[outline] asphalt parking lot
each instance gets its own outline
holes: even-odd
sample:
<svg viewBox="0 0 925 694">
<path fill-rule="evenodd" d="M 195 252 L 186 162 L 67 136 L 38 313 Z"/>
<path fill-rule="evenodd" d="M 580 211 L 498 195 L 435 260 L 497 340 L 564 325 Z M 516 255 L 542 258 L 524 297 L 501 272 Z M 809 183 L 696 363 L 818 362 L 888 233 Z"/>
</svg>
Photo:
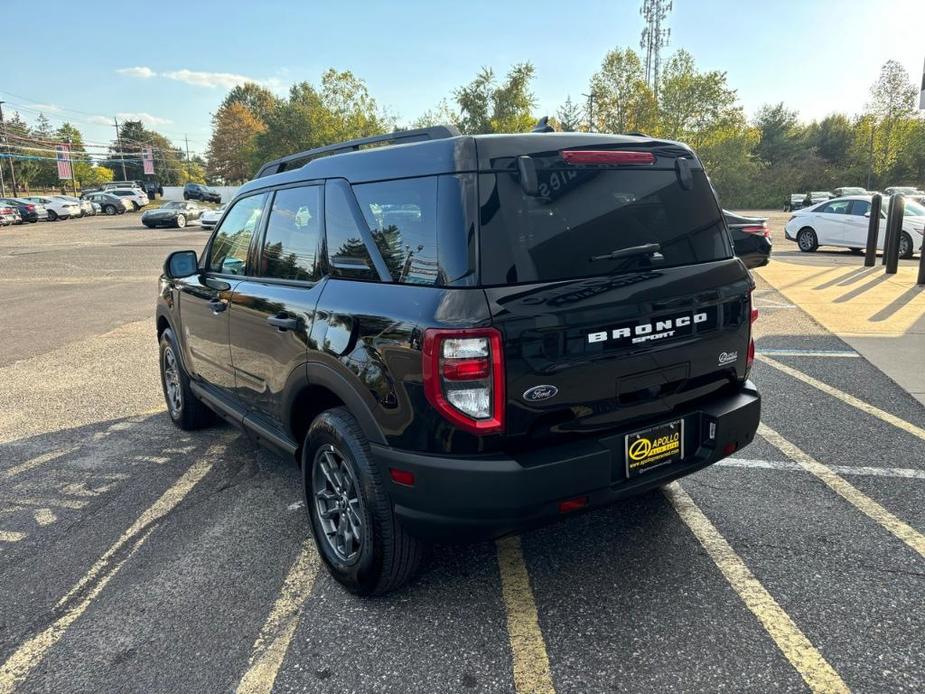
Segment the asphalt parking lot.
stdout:
<svg viewBox="0 0 925 694">
<path fill-rule="evenodd" d="M 763 427 L 753 445 L 668 489 L 495 543 L 437 547 L 412 586 L 380 599 L 348 596 L 320 567 L 311 544 L 295 464 L 256 447 L 230 426 L 187 435 L 169 424 L 158 381 L 153 316 L 156 277 L 169 250 L 202 247 L 207 235 L 197 228 L 147 231 L 132 214 L 0 229 L 0 692 L 269 692 L 395 692 L 807 691 L 922 692 L 925 681 L 925 408 L 856 352 L 759 278 L 758 360 L 752 373 L 763 395 Z M 794 253 L 772 221 L 779 251 Z"/>
</svg>

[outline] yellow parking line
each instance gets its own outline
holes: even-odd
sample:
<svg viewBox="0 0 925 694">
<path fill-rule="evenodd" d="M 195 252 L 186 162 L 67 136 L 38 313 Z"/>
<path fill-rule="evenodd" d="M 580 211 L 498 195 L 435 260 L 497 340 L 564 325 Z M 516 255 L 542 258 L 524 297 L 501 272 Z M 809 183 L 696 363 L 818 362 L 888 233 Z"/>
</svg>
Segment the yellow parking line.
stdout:
<svg viewBox="0 0 925 694">
<path fill-rule="evenodd" d="M 505 605 L 509 638 L 512 652 L 514 685 L 518 694 L 554 694 L 555 690 L 552 682 L 549 661 L 542 633 L 539 625 L 536 605 L 523 555 L 519 536 L 511 536 L 496 542 L 502 587 L 502 596 Z"/>
<path fill-rule="evenodd" d="M 12 477 L 73 452 L 80 447 L 74 446 L 62 450 L 49 452 L 40 455 L 8 469 L 1 474 L 8 479 Z"/>
<path fill-rule="evenodd" d="M 47 628 L 21 645 L 0 668 L 0 694 L 12 694 L 17 686 L 41 660 L 47 651 L 57 643 L 71 625 L 80 617 L 108 583 L 121 569 L 124 564 L 130 559 L 153 531 L 152 527 L 138 539 L 125 557 L 105 574 L 101 578 L 81 601 L 69 608 Z"/>
<path fill-rule="evenodd" d="M 777 432 L 763 423 L 759 425 L 758 434 L 792 460 L 813 474 L 834 491 L 859 510 L 893 534 L 925 558 L 925 537 L 907 524 L 902 521 L 855 487 L 829 467 L 819 462 L 787 440 Z"/>
<path fill-rule="evenodd" d="M 26 534 L 20 532 L 8 531 L 0 531 L 0 542 L 4 542 L 11 543 L 17 542 L 25 538 Z"/>
<path fill-rule="evenodd" d="M 838 389 L 820 381 L 800 371 L 759 353 L 756 358 L 788 375 L 816 388 L 823 392 L 836 398 L 847 404 L 911 434 L 925 441 L 925 429 L 917 426 Z"/>
<path fill-rule="evenodd" d="M 208 450 L 205 456 L 194 464 L 150 507 L 135 522 L 99 559 L 55 607 L 63 612 L 49 627 L 20 645 L 0 668 L 0 694 L 8 694 L 42 661 L 49 650 L 57 643 L 74 621 L 78 619 L 111 579 L 154 531 L 155 523 L 176 507 L 197 482 L 201 480 L 212 468 L 215 460 L 224 450 L 224 444 L 214 444 Z M 110 562 L 116 552 L 133 542 L 126 556 L 111 568 Z M 89 585 L 86 595 L 72 605 L 66 605 L 71 598 Z"/>
<path fill-rule="evenodd" d="M 318 568 L 318 557 L 311 536 L 305 541 L 283 584 L 280 594 L 274 604 L 269 616 L 253 646 L 247 672 L 243 676 L 236 690 L 238 694 L 269 694 L 272 690 L 274 683 L 299 622 L 300 610 L 312 591 Z"/>
<path fill-rule="evenodd" d="M 667 486 L 664 493 L 686 525 L 690 529 L 747 607 L 755 616 L 793 667 L 797 670 L 813 692 L 849 692 L 843 680 L 764 587 L 686 492 L 675 482 Z"/>
</svg>

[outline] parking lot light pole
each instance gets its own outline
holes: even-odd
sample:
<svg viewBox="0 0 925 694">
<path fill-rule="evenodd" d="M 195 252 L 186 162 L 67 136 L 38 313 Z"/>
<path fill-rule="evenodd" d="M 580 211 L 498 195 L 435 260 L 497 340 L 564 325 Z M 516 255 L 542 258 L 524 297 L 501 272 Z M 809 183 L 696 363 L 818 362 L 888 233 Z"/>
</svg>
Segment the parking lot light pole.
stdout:
<svg viewBox="0 0 925 694">
<path fill-rule="evenodd" d="M 877 242 L 879 234 L 881 209 L 882 207 L 882 197 L 879 193 L 872 196 L 871 205 L 869 212 L 869 223 L 868 234 L 864 264 L 865 267 L 874 267 L 876 263 L 876 258 Z"/>
</svg>

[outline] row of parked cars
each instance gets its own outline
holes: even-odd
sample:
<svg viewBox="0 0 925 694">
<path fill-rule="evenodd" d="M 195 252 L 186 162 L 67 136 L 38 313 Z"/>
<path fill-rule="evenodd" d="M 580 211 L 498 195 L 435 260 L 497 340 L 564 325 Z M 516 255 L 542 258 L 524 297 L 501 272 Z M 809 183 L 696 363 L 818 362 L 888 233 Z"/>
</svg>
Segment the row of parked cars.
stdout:
<svg viewBox="0 0 925 694">
<path fill-rule="evenodd" d="M 861 187 L 840 187 L 830 191 L 813 191 L 806 193 L 791 194 L 789 200 L 785 205 L 784 210 L 790 212 L 815 205 L 831 199 L 854 195 L 871 196 L 880 191 L 869 191 Z M 895 194 L 900 194 L 919 203 L 925 203 L 925 192 L 913 186 L 892 186 L 885 188 L 881 194 L 888 196 Z"/>
</svg>

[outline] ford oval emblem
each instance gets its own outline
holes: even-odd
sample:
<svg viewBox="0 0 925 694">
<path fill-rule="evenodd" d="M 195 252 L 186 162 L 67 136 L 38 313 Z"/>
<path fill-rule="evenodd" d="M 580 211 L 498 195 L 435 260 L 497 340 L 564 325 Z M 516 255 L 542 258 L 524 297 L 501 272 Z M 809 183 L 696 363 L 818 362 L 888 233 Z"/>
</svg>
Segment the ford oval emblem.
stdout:
<svg viewBox="0 0 925 694">
<path fill-rule="evenodd" d="M 558 392 L 558 387 L 551 385 L 537 385 L 526 390 L 523 394 L 523 399 L 532 402 L 536 402 L 546 400 L 556 396 Z"/>
</svg>

